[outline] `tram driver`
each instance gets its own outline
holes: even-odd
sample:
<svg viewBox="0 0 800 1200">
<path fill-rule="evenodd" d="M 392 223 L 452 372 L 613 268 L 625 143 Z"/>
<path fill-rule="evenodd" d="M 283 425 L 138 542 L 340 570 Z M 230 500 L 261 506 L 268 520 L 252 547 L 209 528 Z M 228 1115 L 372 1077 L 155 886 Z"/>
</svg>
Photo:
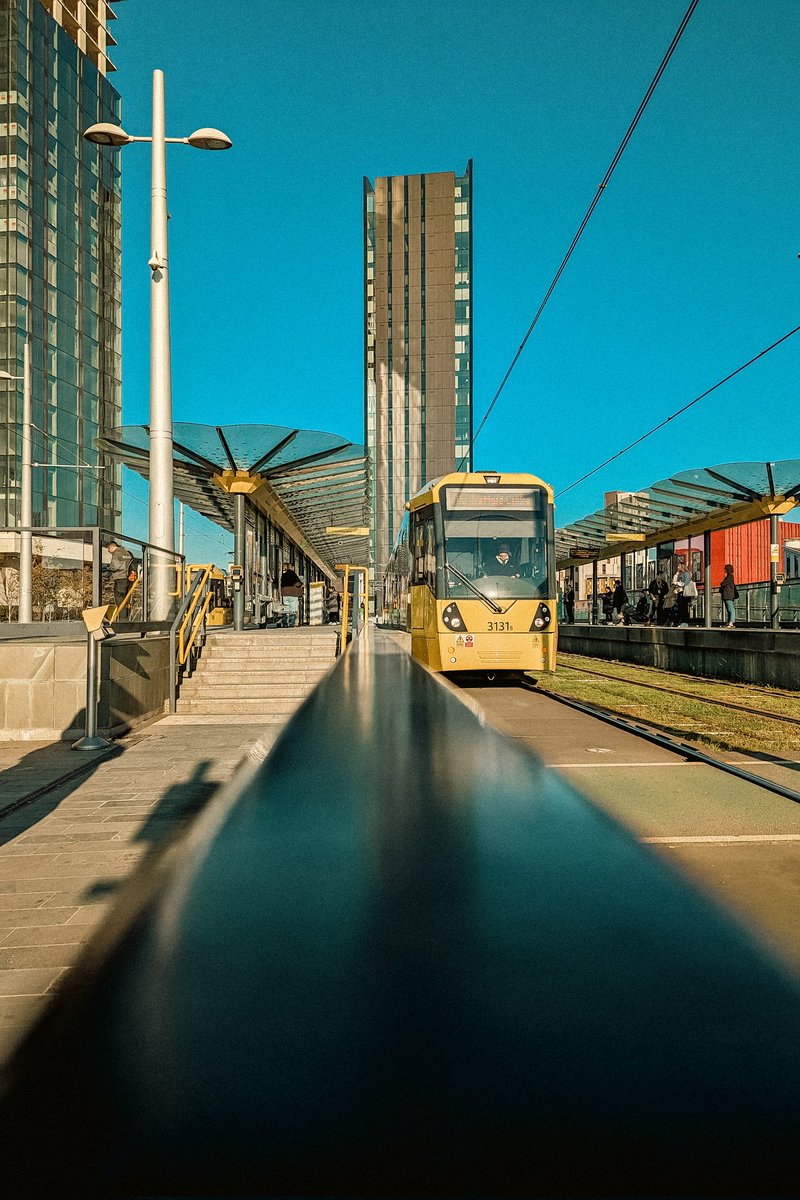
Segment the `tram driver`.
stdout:
<svg viewBox="0 0 800 1200">
<path fill-rule="evenodd" d="M 484 564 L 484 575 L 491 576 L 520 577 L 519 567 L 512 559 L 509 543 L 501 542 L 497 549 L 497 553 Z"/>
</svg>

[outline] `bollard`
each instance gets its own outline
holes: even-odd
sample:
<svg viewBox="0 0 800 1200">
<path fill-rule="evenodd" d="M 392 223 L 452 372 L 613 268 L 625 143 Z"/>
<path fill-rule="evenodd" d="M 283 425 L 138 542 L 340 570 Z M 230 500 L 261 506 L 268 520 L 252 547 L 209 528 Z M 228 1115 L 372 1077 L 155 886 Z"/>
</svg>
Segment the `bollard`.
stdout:
<svg viewBox="0 0 800 1200">
<path fill-rule="evenodd" d="M 85 735 L 73 745 L 72 749 L 78 751 L 89 751 L 105 749 L 113 743 L 97 733 L 97 689 L 100 648 L 102 641 L 114 636 L 114 631 L 107 618 L 116 607 L 113 605 L 103 605 L 98 607 L 83 610 L 82 616 L 87 629 L 86 713 L 85 718 Z"/>
</svg>

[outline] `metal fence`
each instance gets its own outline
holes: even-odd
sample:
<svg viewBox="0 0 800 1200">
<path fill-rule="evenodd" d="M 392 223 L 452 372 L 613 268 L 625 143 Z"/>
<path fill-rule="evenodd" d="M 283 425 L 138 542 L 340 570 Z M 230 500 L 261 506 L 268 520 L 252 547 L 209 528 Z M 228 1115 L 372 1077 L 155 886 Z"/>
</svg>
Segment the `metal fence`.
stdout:
<svg viewBox="0 0 800 1200">
<path fill-rule="evenodd" d="M 737 625 L 756 627 L 770 627 L 771 602 L 770 582 L 737 585 L 740 595 L 736 603 L 737 615 Z M 782 585 L 778 595 L 779 619 L 781 628 L 800 628 L 800 580 L 793 580 Z M 723 606 L 719 592 L 715 588 L 711 597 L 711 625 L 724 625 Z M 575 602 L 575 623 L 591 623 L 591 600 Z M 700 585 L 700 591 L 691 611 L 692 619 L 703 623 L 705 616 L 705 599 Z M 563 601 L 559 600 L 559 620 L 564 621 L 566 616 Z M 603 623 L 603 613 L 598 601 L 598 623 Z"/>
</svg>

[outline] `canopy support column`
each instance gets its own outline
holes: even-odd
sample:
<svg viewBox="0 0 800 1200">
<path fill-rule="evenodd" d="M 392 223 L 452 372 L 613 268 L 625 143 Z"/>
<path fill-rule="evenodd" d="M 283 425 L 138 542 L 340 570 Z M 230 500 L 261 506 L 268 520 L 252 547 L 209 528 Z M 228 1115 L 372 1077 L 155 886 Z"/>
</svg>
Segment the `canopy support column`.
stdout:
<svg viewBox="0 0 800 1200">
<path fill-rule="evenodd" d="M 712 574 L 711 567 L 711 548 L 712 544 L 711 531 L 704 531 L 704 626 L 711 629 L 712 623 L 712 587 L 711 578 Z"/>
<path fill-rule="evenodd" d="M 233 497 L 234 503 L 234 561 L 242 570 L 241 579 L 234 584 L 233 601 L 233 611 L 234 631 L 243 631 L 244 621 L 245 582 L 247 572 L 247 565 L 245 561 L 246 549 L 245 524 L 245 494 L 241 492 L 236 492 Z"/>
<path fill-rule="evenodd" d="M 594 559 L 592 565 L 592 594 L 591 617 L 591 624 L 596 626 L 598 617 L 598 575 L 597 560 Z"/>
<path fill-rule="evenodd" d="M 771 547 L 779 546 L 779 515 L 774 513 L 770 516 L 770 541 L 771 545 L 770 560 L 770 628 L 775 629 L 780 629 L 779 587 L 777 578 L 779 563 Z"/>
</svg>

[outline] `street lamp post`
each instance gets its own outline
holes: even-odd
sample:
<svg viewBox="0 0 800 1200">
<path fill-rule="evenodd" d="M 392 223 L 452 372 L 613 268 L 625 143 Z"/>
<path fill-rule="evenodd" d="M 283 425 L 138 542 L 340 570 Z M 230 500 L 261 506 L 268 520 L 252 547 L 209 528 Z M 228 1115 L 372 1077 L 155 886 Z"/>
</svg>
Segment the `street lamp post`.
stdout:
<svg viewBox="0 0 800 1200">
<path fill-rule="evenodd" d="M 31 623 L 33 619 L 32 606 L 32 477 L 32 409 L 31 386 L 30 345 L 27 337 L 23 347 L 23 376 L 13 376 L 6 372 L 0 372 L 0 379 L 23 381 L 22 441 L 21 448 L 19 524 L 20 530 L 19 586 L 18 619 L 19 623 Z"/>
<path fill-rule="evenodd" d="M 155 69 L 153 76 L 152 137 L 132 136 L 115 124 L 101 123 L 91 126 L 83 135 L 88 141 L 117 149 L 132 142 L 150 142 L 152 146 L 151 187 L 151 256 L 148 264 L 151 274 L 149 542 L 164 551 L 151 566 L 151 578 L 155 582 L 151 610 L 154 620 L 164 620 L 169 616 L 174 562 L 174 503 L 168 255 L 166 165 L 166 143 L 180 143 L 207 150 L 223 150 L 231 147 L 231 140 L 218 129 L 202 128 L 184 138 L 165 137 L 164 73 Z"/>
</svg>

